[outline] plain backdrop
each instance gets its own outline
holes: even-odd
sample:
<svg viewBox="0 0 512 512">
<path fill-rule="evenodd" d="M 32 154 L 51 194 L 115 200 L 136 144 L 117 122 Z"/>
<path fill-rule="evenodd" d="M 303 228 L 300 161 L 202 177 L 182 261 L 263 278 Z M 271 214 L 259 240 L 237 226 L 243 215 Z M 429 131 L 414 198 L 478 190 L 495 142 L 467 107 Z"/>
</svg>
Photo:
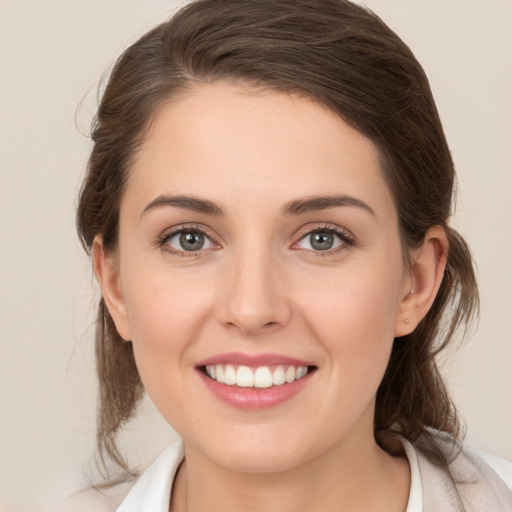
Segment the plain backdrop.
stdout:
<svg viewBox="0 0 512 512">
<path fill-rule="evenodd" d="M 83 486 L 82 472 L 93 473 L 96 390 L 92 344 L 96 287 L 89 264 L 78 243 L 74 228 L 74 212 L 77 193 L 90 147 L 87 134 L 96 104 L 98 79 L 118 55 L 133 40 L 173 11 L 179 3 L 168 0 L 0 0 L 0 336 L 0 506 L 18 512 L 52 509 L 49 505 Z M 452 221 L 471 244 L 477 261 L 482 298 L 482 321 L 469 342 L 445 360 L 444 371 L 467 426 L 467 442 L 479 448 L 512 459 L 512 343 L 509 324 L 512 314 L 512 3 L 508 0 L 368 0 L 364 3 L 377 12 L 409 45 L 427 70 L 459 175 L 460 193 L 457 216 Z M 143 404 L 139 418 L 128 426 L 123 445 L 133 464 L 145 465 L 176 437 L 148 401 Z"/>
</svg>

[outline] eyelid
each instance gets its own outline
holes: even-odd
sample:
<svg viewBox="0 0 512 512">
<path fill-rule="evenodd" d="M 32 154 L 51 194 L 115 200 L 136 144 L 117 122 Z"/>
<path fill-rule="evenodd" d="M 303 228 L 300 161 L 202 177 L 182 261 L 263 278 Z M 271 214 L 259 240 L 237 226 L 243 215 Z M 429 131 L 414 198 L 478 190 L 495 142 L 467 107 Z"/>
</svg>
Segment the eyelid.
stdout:
<svg viewBox="0 0 512 512">
<path fill-rule="evenodd" d="M 222 244 L 218 242 L 219 236 L 205 225 L 194 223 L 183 223 L 165 229 L 157 238 L 155 245 L 173 254 L 181 256 L 198 256 L 202 254 L 206 251 L 222 248 Z M 325 223 L 312 223 L 302 227 L 295 235 L 291 248 L 297 250 L 301 250 L 321 256 L 325 256 L 342 251 L 351 246 L 355 245 L 356 241 L 354 236 L 349 230 L 338 225 L 324 222 Z M 193 251 L 177 250 L 165 244 L 170 238 L 184 231 L 196 231 L 208 238 L 215 247 Z M 334 234 L 340 238 L 342 242 L 339 246 L 331 250 L 317 251 L 295 247 L 297 243 L 307 236 L 320 231 L 326 231 Z"/>
<path fill-rule="evenodd" d="M 338 225 L 327 223 L 323 223 L 319 224 L 309 224 L 301 228 L 296 234 L 295 239 L 291 247 L 293 249 L 306 251 L 321 256 L 325 256 L 339 252 L 351 246 L 355 245 L 356 241 L 354 235 L 348 230 Z M 338 247 L 322 251 L 317 251 L 309 249 L 297 248 L 294 247 L 302 240 L 313 233 L 323 231 L 332 233 L 340 238 L 342 242 Z"/>
<path fill-rule="evenodd" d="M 220 248 L 221 244 L 217 240 L 219 237 L 210 229 L 203 225 L 194 223 L 184 223 L 165 229 L 157 238 L 156 245 L 166 251 L 181 256 L 198 256 L 206 251 Z M 190 251 L 180 250 L 170 247 L 167 243 L 172 237 L 186 231 L 194 231 L 200 233 L 210 240 L 214 247 L 204 249 L 200 249 L 196 251 Z"/>
</svg>

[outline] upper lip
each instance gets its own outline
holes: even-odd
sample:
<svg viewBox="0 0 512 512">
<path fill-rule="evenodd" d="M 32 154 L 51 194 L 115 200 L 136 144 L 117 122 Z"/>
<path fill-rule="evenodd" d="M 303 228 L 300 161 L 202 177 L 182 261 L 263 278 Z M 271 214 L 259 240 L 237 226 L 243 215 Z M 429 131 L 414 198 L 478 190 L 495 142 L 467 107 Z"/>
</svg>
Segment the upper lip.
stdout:
<svg viewBox="0 0 512 512">
<path fill-rule="evenodd" d="M 203 360 L 197 363 L 197 367 L 211 365 L 224 364 L 239 365 L 252 367 L 280 365 L 301 366 L 312 366 L 310 362 L 274 353 L 248 354 L 237 352 L 229 352 L 227 353 L 219 354 Z"/>
</svg>

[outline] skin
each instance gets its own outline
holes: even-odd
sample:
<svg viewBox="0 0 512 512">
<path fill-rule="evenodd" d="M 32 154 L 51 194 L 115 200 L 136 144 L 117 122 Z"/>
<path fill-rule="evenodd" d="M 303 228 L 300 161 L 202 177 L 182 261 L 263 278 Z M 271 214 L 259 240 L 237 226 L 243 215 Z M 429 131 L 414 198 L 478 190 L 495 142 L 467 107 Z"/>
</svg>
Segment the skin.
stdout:
<svg viewBox="0 0 512 512">
<path fill-rule="evenodd" d="M 409 266 L 404 263 L 394 202 L 380 170 L 378 152 L 374 144 L 325 108 L 305 98 L 269 91 L 255 91 L 235 84 L 217 83 L 197 86 L 162 107 L 153 120 L 146 139 L 133 164 L 121 204 L 119 248 L 107 255 L 98 236 L 94 245 L 94 267 L 112 317 L 123 339 L 132 340 L 137 364 L 147 392 L 164 417 L 184 439 L 186 458 L 175 481 L 171 509 L 192 511 L 261 510 L 269 511 L 336 510 L 405 511 L 411 478 L 406 458 L 393 458 L 377 446 L 372 433 L 376 391 L 384 374 L 394 338 L 411 332 L 429 309 L 442 279 L 448 245 L 443 229 L 435 225 L 427 234 L 423 247 L 409 254 Z M 215 399 L 197 373 L 196 365 L 200 360 L 234 350 L 248 354 L 275 353 L 308 361 L 317 368 L 302 391 L 277 407 L 256 411 L 240 410 Z M 298 198 L 345 194 L 369 206 L 347 205 L 283 215 L 283 207 Z M 170 205 L 146 208 L 162 194 L 192 196 L 211 201 L 223 211 L 222 216 Z M 178 236 L 161 242 L 171 231 L 185 227 L 203 230 L 208 238 L 202 251 L 182 251 Z M 310 244 L 309 232 L 327 228 L 339 230 L 333 250 L 317 251 Z"/>
</svg>

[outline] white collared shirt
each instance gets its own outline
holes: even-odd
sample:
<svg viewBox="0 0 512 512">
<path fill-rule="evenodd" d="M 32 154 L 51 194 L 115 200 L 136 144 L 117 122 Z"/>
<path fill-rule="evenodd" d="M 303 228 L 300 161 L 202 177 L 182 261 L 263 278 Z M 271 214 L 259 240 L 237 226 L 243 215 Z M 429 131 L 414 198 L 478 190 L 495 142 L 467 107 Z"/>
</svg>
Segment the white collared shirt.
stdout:
<svg viewBox="0 0 512 512">
<path fill-rule="evenodd" d="M 461 497 L 467 512 L 512 512 L 512 463 L 496 457 L 484 455 L 465 448 L 460 452 L 450 466 L 454 479 L 464 483 L 457 484 L 457 491 L 447 474 L 441 469 L 434 465 L 408 441 L 402 440 L 411 471 L 411 484 L 406 512 L 459 512 L 458 494 Z M 116 512 L 168 512 L 173 481 L 178 468 L 184 457 L 184 448 L 182 442 L 177 442 L 164 451 L 152 465 L 142 474 L 118 508 Z"/>
</svg>

